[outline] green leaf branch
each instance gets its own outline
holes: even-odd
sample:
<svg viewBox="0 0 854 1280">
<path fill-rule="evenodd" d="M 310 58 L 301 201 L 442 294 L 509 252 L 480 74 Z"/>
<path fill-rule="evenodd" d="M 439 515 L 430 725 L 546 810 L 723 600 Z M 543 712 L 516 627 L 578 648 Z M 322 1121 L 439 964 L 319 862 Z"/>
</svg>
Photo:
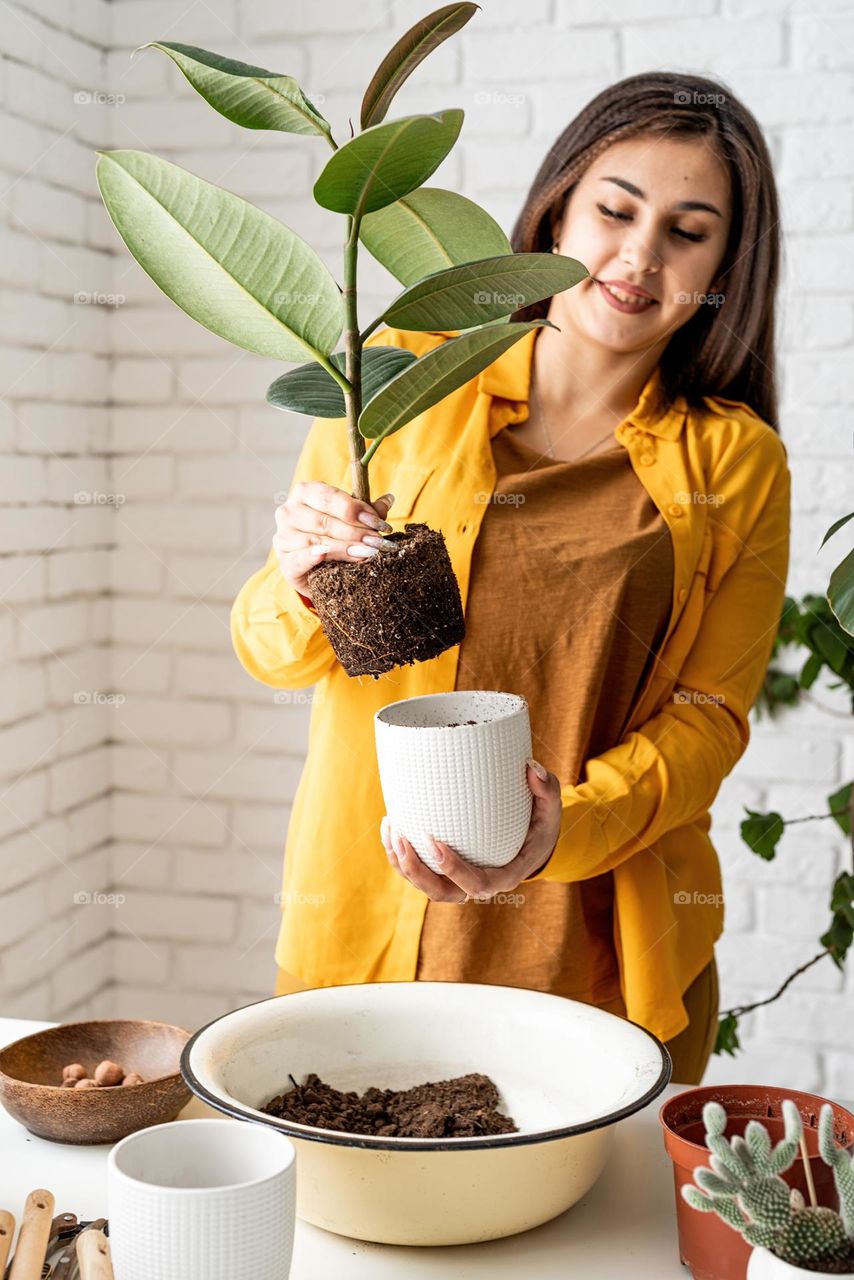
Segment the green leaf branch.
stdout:
<svg viewBox="0 0 854 1280">
<path fill-rule="evenodd" d="M 273 380 L 266 400 L 280 410 L 346 421 L 353 495 L 370 502 L 368 466 L 382 442 L 471 379 L 527 333 L 549 321 L 511 322 L 513 312 L 574 286 L 589 274 L 581 262 L 553 253 L 513 253 L 504 232 L 485 210 L 456 193 L 424 185 L 456 144 L 465 118 L 459 107 L 389 119 L 394 96 L 427 56 L 472 19 L 478 4 L 448 4 L 419 20 L 393 46 L 373 75 L 361 103 L 361 131 L 339 146 L 330 125 L 292 76 L 229 58 L 189 44 L 155 40 L 141 47 L 166 55 L 194 89 L 216 111 L 238 127 L 323 139 L 332 151 L 312 188 L 316 204 L 345 218 L 340 285 L 313 248 L 288 227 L 236 195 L 152 154 L 130 150 L 98 152 L 97 181 L 108 213 L 130 252 L 163 292 L 196 321 L 239 348 L 297 365 Z M 358 262 L 362 245 L 404 288 L 378 316 L 360 328 L 358 312 Z M 366 339 L 382 324 L 404 331 L 448 333 L 447 341 L 419 358 L 400 348 L 365 347 Z"/>
</svg>

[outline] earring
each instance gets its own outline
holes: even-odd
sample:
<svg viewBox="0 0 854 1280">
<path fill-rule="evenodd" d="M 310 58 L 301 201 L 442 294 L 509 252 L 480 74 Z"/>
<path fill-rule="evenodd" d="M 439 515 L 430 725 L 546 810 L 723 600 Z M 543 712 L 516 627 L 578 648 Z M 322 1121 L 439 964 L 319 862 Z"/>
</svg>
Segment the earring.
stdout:
<svg viewBox="0 0 854 1280">
<path fill-rule="evenodd" d="M 557 239 L 553 243 L 551 251 L 553 253 L 559 252 L 558 243 Z"/>
</svg>

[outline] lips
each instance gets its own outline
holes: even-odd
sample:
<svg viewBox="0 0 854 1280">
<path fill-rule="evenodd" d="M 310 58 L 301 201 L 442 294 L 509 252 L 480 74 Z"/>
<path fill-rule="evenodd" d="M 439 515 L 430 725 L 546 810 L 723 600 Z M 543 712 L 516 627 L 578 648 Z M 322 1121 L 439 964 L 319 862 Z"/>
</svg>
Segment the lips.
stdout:
<svg viewBox="0 0 854 1280">
<path fill-rule="evenodd" d="M 605 300 L 612 308 L 627 314 L 637 314 L 651 310 L 658 302 L 645 292 L 632 286 L 596 280 L 596 284 Z"/>
<path fill-rule="evenodd" d="M 652 294 L 638 286 L 622 280 L 610 280 L 606 281 L 599 281 L 617 294 L 627 295 L 631 298 L 643 298 L 655 301 Z"/>
</svg>

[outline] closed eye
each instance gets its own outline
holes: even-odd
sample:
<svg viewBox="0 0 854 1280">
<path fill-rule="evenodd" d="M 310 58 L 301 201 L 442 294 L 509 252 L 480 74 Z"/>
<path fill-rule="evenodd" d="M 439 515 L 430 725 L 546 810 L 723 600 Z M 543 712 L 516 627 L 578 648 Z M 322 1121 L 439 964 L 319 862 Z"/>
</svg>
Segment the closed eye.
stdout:
<svg viewBox="0 0 854 1280">
<path fill-rule="evenodd" d="M 632 215 L 628 213 L 615 211 L 600 203 L 597 203 L 597 207 L 604 216 L 610 219 L 628 222 L 632 220 Z M 698 243 L 703 241 L 708 237 L 699 233 L 692 233 L 678 227 L 673 227 L 671 230 L 673 234 L 691 242 Z"/>
</svg>

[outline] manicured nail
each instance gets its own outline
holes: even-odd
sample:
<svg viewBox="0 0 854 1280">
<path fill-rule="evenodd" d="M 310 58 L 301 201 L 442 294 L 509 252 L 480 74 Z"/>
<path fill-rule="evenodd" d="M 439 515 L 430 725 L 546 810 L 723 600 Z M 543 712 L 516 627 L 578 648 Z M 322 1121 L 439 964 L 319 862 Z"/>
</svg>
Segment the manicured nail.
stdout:
<svg viewBox="0 0 854 1280">
<path fill-rule="evenodd" d="M 360 511 L 358 518 L 360 522 L 378 531 L 383 531 L 388 532 L 393 527 L 374 512 Z"/>
<path fill-rule="evenodd" d="M 445 859 L 445 853 L 439 846 L 436 840 L 432 835 L 428 833 L 426 839 L 435 858 L 439 862 L 443 862 Z"/>
<path fill-rule="evenodd" d="M 532 758 L 528 758 L 527 761 L 528 765 L 532 768 L 540 780 L 544 781 L 547 779 L 548 773 L 544 766 Z"/>
<path fill-rule="evenodd" d="M 386 538 L 370 535 L 364 535 L 362 542 L 380 550 L 392 549 L 393 545 Z"/>
<path fill-rule="evenodd" d="M 378 552 L 374 547 L 368 547 L 361 543 L 348 546 L 348 554 L 357 558 L 364 558 L 376 556 Z"/>
<path fill-rule="evenodd" d="M 395 498 L 394 494 L 388 493 L 376 500 L 381 502 L 387 503 L 389 508 L 393 505 Z"/>
<path fill-rule="evenodd" d="M 314 544 L 308 548 L 310 556 L 318 557 L 324 554 L 331 549 L 328 545 L 320 543 L 322 544 Z"/>
</svg>

